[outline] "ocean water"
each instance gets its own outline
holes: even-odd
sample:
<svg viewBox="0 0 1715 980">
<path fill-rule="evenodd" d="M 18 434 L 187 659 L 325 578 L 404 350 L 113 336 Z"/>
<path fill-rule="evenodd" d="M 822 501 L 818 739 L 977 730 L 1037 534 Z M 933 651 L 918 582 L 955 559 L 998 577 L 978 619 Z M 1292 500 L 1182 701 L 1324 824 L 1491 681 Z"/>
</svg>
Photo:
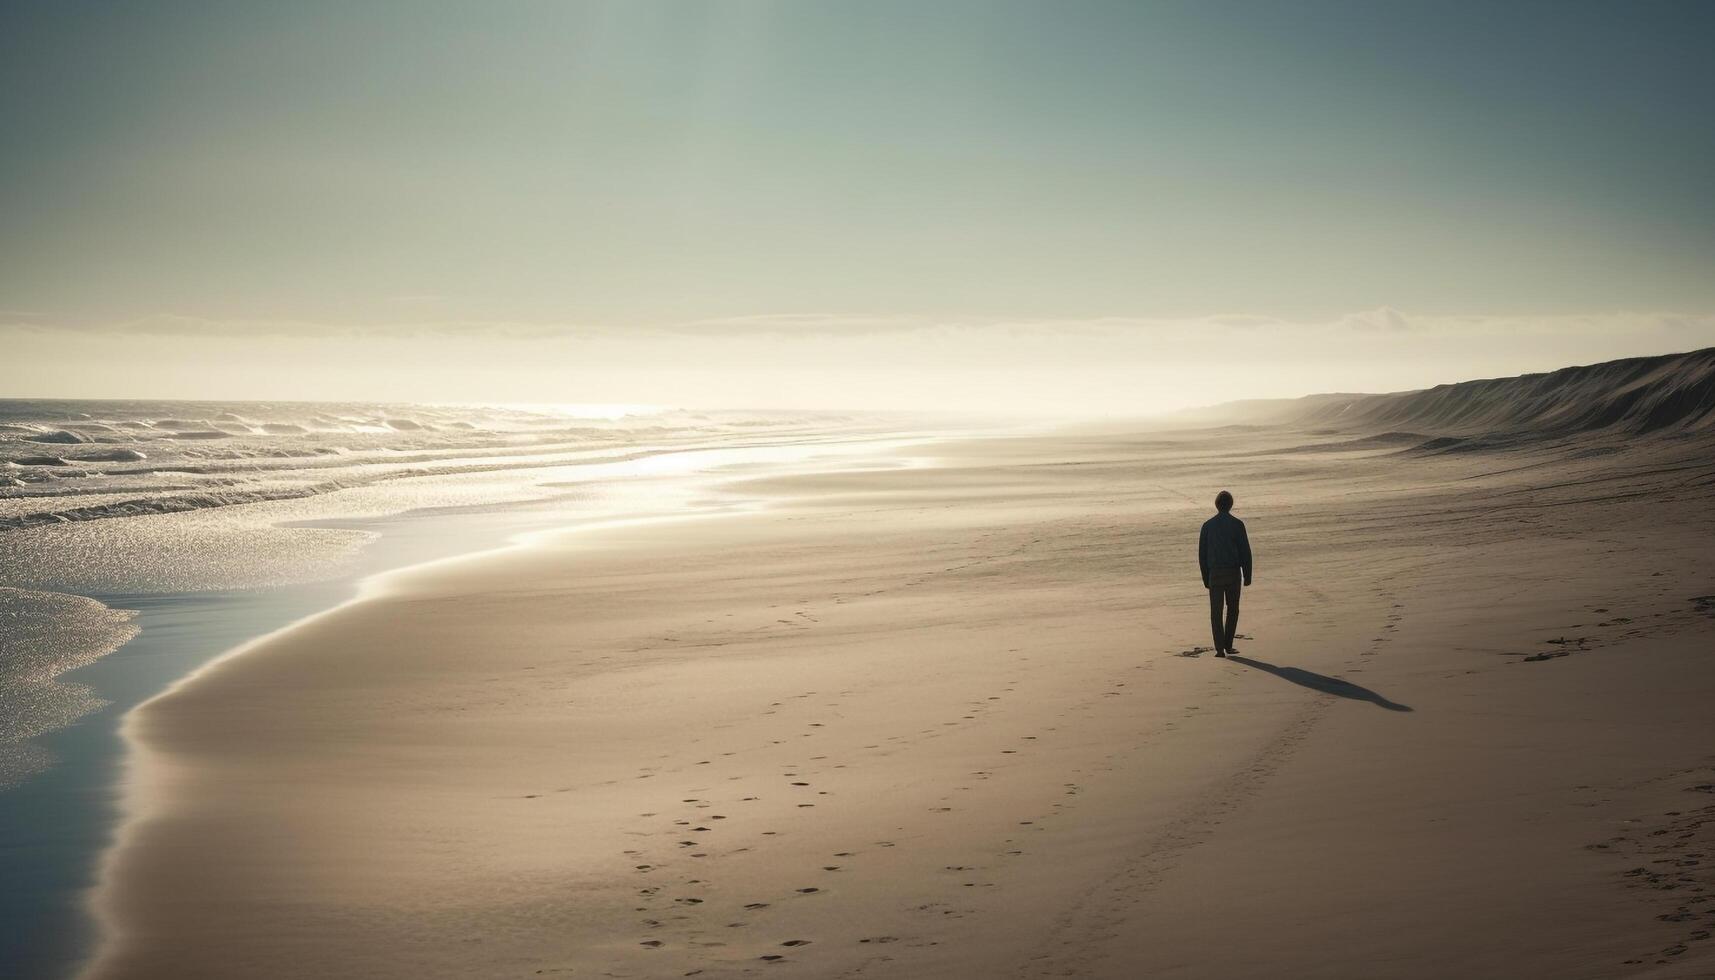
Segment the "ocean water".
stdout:
<svg viewBox="0 0 1715 980">
<path fill-rule="evenodd" d="M 333 579 L 349 571 L 376 534 L 351 523 L 405 512 L 487 507 L 569 495 L 562 485 L 594 467 L 690 449 L 811 441 L 879 429 L 874 420 L 789 413 L 695 413 L 624 406 L 533 407 L 133 401 L 0 401 L 0 688 L 0 792 L 52 761 L 28 741 L 101 705 L 100 694 L 56 678 L 117 648 L 137 631 L 129 615 L 86 599 L 101 595 L 211 592 Z"/>
<path fill-rule="evenodd" d="M 115 824 L 124 750 L 118 727 L 122 714 L 227 649 L 350 597 L 359 578 L 383 570 L 499 545 L 520 532 L 627 515 L 713 505 L 687 476 L 893 441 L 921 432 L 898 419 L 790 412 L 698 413 L 630 406 L 476 407 L 313 403 L 0 400 L 0 880 L 0 961 L 9 977 L 69 976 L 93 937 L 82 902 Z"/>
</svg>

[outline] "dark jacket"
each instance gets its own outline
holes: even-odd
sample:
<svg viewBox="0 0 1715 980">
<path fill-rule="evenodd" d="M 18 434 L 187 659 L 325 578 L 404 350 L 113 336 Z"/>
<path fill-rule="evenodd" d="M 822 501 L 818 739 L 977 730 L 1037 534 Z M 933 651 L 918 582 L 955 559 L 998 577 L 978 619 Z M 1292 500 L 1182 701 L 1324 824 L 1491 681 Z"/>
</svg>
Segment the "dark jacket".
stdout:
<svg viewBox="0 0 1715 980">
<path fill-rule="evenodd" d="M 1244 523 L 1229 513 L 1217 513 L 1202 525 L 1199 544 L 1199 562 L 1204 586 L 1209 587 L 1211 569 L 1242 569 L 1245 584 L 1250 585 L 1253 569 L 1253 559 Z"/>
</svg>

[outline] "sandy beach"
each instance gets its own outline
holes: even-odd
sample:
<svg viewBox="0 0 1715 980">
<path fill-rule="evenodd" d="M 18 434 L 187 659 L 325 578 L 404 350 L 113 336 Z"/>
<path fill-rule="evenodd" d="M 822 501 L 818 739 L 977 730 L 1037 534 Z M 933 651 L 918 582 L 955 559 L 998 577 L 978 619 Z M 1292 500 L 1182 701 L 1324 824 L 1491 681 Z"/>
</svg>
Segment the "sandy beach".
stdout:
<svg viewBox="0 0 1715 980">
<path fill-rule="evenodd" d="M 824 0 L 89 4 L 0 4 L 0 980 L 749 980 L 1715 980 L 1715 139 L 1715 3 L 1280 3 Z"/>
<path fill-rule="evenodd" d="M 1713 972 L 1715 800 L 1709 719 L 1715 693 L 1707 442 L 1700 439 L 1561 438 L 1480 453 L 1417 453 L 1273 428 L 1136 433 L 1114 427 L 901 448 L 898 465 L 782 476 L 764 467 L 734 474 L 716 495 L 739 510 L 547 534 L 516 547 L 384 576 L 359 599 L 228 656 L 132 714 L 128 819 L 94 900 L 109 937 L 84 978 L 678 976 L 794 975 L 815 977 L 1706 976 Z M 1235 491 L 1259 558 L 1234 660 L 1212 658 L 1194 537 L 1219 485 Z"/>
</svg>

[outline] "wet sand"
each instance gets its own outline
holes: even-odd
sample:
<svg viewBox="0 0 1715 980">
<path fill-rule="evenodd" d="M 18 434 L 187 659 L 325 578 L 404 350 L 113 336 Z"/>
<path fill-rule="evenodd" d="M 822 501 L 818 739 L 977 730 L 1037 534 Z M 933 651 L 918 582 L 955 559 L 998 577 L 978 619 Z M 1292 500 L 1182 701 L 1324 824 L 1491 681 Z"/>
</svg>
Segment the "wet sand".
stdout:
<svg viewBox="0 0 1715 980">
<path fill-rule="evenodd" d="M 131 816 L 95 900 L 110 934 L 88 978 L 800 975 L 813 977 L 1700 976 L 1715 971 L 1715 741 L 1715 585 L 1708 439 L 1574 440 L 1471 453 L 1331 450 L 1314 434 L 1232 428 L 1191 435 L 1091 431 L 901 449 L 924 467 L 736 478 L 718 496 L 765 507 L 547 536 L 526 546 L 386 576 L 369 595 L 223 660 L 132 715 Z M 1193 543 L 1215 489 L 1233 489 L 1259 556 L 1255 586 L 1244 595 L 1239 659 L 1212 659 Z"/>
</svg>

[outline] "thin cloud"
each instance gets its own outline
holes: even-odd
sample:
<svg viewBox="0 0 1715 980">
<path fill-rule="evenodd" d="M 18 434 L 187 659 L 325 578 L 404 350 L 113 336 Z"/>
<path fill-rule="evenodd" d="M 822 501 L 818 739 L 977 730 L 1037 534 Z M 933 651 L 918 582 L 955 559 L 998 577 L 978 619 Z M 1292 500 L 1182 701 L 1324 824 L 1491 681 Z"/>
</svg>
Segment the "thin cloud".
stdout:
<svg viewBox="0 0 1715 980">
<path fill-rule="evenodd" d="M 85 321 L 36 313 L 0 312 L 0 330 L 65 335 L 89 334 L 218 339 L 236 341 L 267 338 L 434 339 L 541 341 L 595 339 L 669 343 L 700 338 L 747 338 L 830 341 L 916 336 L 1002 341 L 1011 338 L 1098 338 L 1138 342 L 1206 339 L 1224 334 L 1254 342 L 1277 337 L 1412 335 L 1416 336 L 1617 335 L 1651 330 L 1693 335 L 1687 342 L 1715 341 L 1715 314 L 1672 312 L 1617 312 L 1541 315 L 1411 315 L 1388 306 L 1320 320 L 1283 318 L 1254 314 L 1218 314 L 1198 317 L 1166 318 L 1112 316 L 1074 319 L 986 318 L 974 315 L 934 316 L 903 314 L 776 313 L 664 323 L 602 323 L 448 320 L 343 323 L 293 320 L 224 319 L 174 314 L 110 321 Z"/>
</svg>

